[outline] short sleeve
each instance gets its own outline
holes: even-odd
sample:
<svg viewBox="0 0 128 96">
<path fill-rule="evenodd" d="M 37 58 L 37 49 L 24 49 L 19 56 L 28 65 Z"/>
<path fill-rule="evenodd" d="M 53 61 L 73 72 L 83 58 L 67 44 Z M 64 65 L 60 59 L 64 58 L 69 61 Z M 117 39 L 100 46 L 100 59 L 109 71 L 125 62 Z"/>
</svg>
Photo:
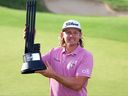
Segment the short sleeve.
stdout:
<svg viewBox="0 0 128 96">
<path fill-rule="evenodd" d="M 51 64 L 50 61 L 51 63 L 51 57 L 52 51 L 53 49 L 50 50 L 50 51 L 43 55 L 41 57 L 44 62 L 47 61 Z"/>
<path fill-rule="evenodd" d="M 91 77 L 93 66 L 93 58 L 92 54 L 88 52 L 88 53 L 85 54 L 82 58 L 80 63 L 77 68 L 76 75 L 77 76 L 82 76 Z"/>
</svg>

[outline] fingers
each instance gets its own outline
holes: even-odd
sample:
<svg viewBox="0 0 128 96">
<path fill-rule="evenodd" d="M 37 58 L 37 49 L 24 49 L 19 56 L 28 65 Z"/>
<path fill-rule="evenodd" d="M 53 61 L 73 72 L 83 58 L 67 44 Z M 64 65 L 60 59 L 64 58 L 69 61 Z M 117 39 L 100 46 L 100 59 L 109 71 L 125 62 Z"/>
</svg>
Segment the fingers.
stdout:
<svg viewBox="0 0 128 96">
<path fill-rule="evenodd" d="M 24 32 L 23 37 L 25 40 L 26 38 L 26 32 Z"/>
<path fill-rule="evenodd" d="M 45 61 L 45 64 L 47 68 L 46 70 L 39 70 L 35 71 L 35 73 L 39 73 L 43 75 L 45 75 L 51 68 L 51 67 L 48 61 Z"/>
<path fill-rule="evenodd" d="M 23 38 L 26 39 L 26 37 L 27 27 L 25 27 L 23 31 Z"/>
<path fill-rule="evenodd" d="M 44 73 L 46 71 L 44 70 L 39 70 L 35 71 L 35 73 Z M 49 65 L 48 61 L 45 61 L 45 64 L 48 69 L 50 65 Z"/>
<path fill-rule="evenodd" d="M 45 64 L 47 68 L 50 66 L 48 61 L 45 61 Z"/>
<path fill-rule="evenodd" d="M 36 73 L 44 73 L 44 70 L 38 70 L 36 71 L 34 72 Z"/>
</svg>

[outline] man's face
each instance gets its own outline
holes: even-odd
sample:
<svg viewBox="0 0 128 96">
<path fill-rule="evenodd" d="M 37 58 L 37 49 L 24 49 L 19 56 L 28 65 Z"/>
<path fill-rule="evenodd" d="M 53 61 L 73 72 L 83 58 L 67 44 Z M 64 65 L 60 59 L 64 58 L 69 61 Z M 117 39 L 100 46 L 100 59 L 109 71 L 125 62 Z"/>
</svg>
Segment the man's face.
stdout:
<svg viewBox="0 0 128 96">
<path fill-rule="evenodd" d="M 73 28 L 68 28 L 64 30 L 65 31 L 61 33 L 63 34 L 61 34 L 63 39 L 64 39 L 64 40 L 67 46 L 68 45 L 78 45 L 79 41 L 79 40 L 81 37 L 81 31 L 80 33 L 79 29 Z"/>
</svg>

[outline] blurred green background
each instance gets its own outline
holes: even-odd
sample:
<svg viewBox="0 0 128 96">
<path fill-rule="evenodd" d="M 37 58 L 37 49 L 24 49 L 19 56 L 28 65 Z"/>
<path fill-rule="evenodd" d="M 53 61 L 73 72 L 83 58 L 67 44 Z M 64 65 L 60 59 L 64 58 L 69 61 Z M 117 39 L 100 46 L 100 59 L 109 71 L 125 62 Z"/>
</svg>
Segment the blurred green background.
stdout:
<svg viewBox="0 0 128 96">
<path fill-rule="evenodd" d="M 93 53 L 94 59 L 94 67 L 92 77 L 89 82 L 88 86 L 88 90 L 89 96 L 128 96 L 128 91 L 127 93 L 128 85 L 128 81 L 127 83 L 128 77 L 128 17 L 100 17 L 102 16 L 96 17 L 81 16 L 67 15 L 62 15 L 50 13 L 47 9 L 43 12 L 41 11 L 37 12 L 36 25 L 36 31 L 37 29 L 36 38 L 35 42 L 41 43 L 41 53 L 44 54 L 53 47 L 58 46 L 59 42 L 58 38 L 61 27 L 64 21 L 72 18 L 80 21 L 81 25 L 83 29 L 83 36 L 84 44 L 85 48 L 89 50 Z M 24 8 L 25 0 L 11 0 L 5 1 L 7 0 L 1 0 L 0 3 L 0 70 L 0 96 L 49 96 L 49 83 L 48 79 L 40 75 L 36 74 L 22 75 L 20 72 L 21 67 L 23 62 L 22 57 L 24 53 L 24 45 L 23 32 L 25 25 L 25 17 L 26 13 L 25 10 L 18 10 Z M 107 0 L 108 2 L 112 1 L 118 4 L 124 4 L 118 0 Z M 10 1 L 14 1 L 13 6 L 15 5 L 15 9 L 12 9 Z M 21 7 L 17 9 L 18 3 Z M 125 3 L 128 0 L 124 0 Z M 7 4 L 6 6 L 2 4 Z M 19 2 L 20 1 L 20 5 Z"/>
</svg>

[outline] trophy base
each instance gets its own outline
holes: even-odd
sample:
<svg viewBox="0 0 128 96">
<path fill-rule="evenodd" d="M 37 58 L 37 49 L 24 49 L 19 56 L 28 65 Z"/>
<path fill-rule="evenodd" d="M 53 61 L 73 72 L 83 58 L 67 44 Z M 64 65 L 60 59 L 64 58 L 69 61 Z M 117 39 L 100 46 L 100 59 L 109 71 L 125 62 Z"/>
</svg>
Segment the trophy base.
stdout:
<svg viewBox="0 0 128 96">
<path fill-rule="evenodd" d="M 30 69 L 24 69 L 26 70 L 21 70 L 21 74 L 29 74 L 34 73 L 34 71 Z"/>
<path fill-rule="evenodd" d="M 43 63 L 43 61 L 41 60 L 40 55 L 39 53 L 29 53 L 29 54 L 28 53 L 24 55 L 24 60 L 25 62 L 22 64 L 22 68 L 21 68 L 21 74 L 31 74 L 31 73 L 34 73 L 35 71 L 37 71 L 37 70 L 45 70 L 46 68 L 45 64 Z M 39 56 L 39 58 L 37 58 L 37 56 Z M 36 55 L 36 57 L 35 56 Z M 29 58 L 29 59 L 28 58 Z M 31 59 L 30 59 L 31 58 Z M 35 59 L 36 58 L 36 59 Z"/>
</svg>

